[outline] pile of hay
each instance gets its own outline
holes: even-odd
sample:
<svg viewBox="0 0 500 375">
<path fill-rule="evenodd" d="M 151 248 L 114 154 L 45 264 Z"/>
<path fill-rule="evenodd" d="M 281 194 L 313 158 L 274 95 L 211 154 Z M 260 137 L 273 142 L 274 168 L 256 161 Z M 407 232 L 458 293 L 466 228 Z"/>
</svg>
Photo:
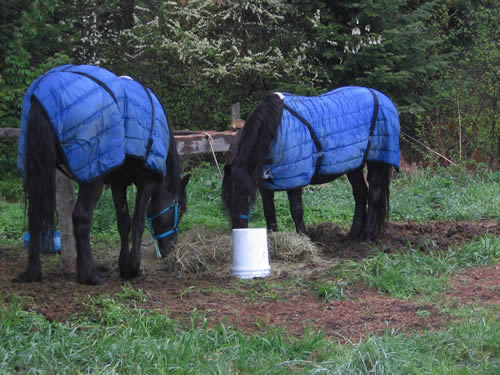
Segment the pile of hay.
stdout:
<svg viewBox="0 0 500 375">
<path fill-rule="evenodd" d="M 295 233 L 287 232 L 268 232 L 268 237 L 269 255 L 271 260 L 290 262 L 304 262 L 317 260 L 319 253 L 318 247 L 313 243 L 309 237 Z"/>
<path fill-rule="evenodd" d="M 175 248 L 164 261 L 168 271 L 184 274 L 213 273 L 219 273 L 223 270 L 231 272 L 232 256 L 232 241 L 230 232 L 222 232 L 203 227 L 198 227 L 187 232 L 180 238 Z M 319 260 L 319 251 L 317 247 L 308 237 L 288 232 L 268 232 L 268 243 L 270 260 L 289 263 L 313 263 Z"/>
</svg>

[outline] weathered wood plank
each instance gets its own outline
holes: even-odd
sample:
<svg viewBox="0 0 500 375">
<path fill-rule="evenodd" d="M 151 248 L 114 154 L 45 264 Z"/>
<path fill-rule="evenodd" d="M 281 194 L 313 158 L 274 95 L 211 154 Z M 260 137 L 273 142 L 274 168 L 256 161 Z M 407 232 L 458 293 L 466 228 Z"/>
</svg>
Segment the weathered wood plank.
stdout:
<svg viewBox="0 0 500 375">
<path fill-rule="evenodd" d="M 18 138 L 20 133 L 20 129 L 18 128 L 0 128 L 0 138 Z"/>
<path fill-rule="evenodd" d="M 228 150 L 236 134 L 236 131 L 213 132 L 215 131 L 200 132 L 196 131 L 178 131 L 173 133 L 176 140 L 178 152 L 181 156 L 185 156 L 203 153 L 211 153 L 210 141 L 212 142 L 213 152 L 224 152 Z M 21 129 L 13 128 L 0 128 L 0 138 L 18 138 Z"/>
<path fill-rule="evenodd" d="M 210 131 L 205 132 L 191 132 L 189 135 L 188 132 L 183 132 L 173 133 L 177 144 L 177 150 L 181 156 L 191 155 L 203 153 L 211 153 L 213 148 L 213 152 L 226 152 L 229 148 L 236 134 L 235 131 L 216 132 Z M 210 146 L 210 141 L 212 144 L 212 148 Z"/>
</svg>

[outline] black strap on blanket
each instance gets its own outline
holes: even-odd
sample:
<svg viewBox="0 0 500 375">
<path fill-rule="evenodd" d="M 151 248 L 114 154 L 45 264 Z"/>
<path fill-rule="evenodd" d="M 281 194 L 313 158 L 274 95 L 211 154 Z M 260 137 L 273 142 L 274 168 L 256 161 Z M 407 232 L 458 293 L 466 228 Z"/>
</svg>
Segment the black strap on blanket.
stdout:
<svg viewBox="0 0 500 375">
<path fill-rule="evenodd" d="M 105 83 L 93 76 L 89 74 L 83 72 L 75 71 L 68 71 L 71 73 L 77 74 L 83 76 L 84 76 L 90 79 L 105 89 L 111 96 L 117 105 L 118 105 L 117 99 L 116 98 L 114 94 L 111 90 Z"/>
<path fill-rule="evenodd" d="M 318 156 L 316 163 L 314 174 L 312 180 L 316 179 L 318 177 L 320 169 L 323 156 L 322 147 L 316 134 L 313 128 L 309 122 L 305 119 L 297 112 L 286 104 L 283 103 L 285 109 L 288 111 L 305 125 L 309 131 L 312 139 L 314 143 L 317 150 Z"/>
<path fill-rule="evenodd" d="M 152 110 L 151 125 L 148 143 L 146 149 L 146 153 L 144 159 L 145 163 L 148 158 L 152 148 L 153 141 L 152 137 L 155 117 L 154 104 L 150 91 L 141 83 L 137 80 L 136 80 L 143 88 L 147 95 L 151 105 Z M 109 93 L 112 97 L 118 106 L 118 102 L 114 94 L 108 86 L 103 82 L 97 78 L 89 74 L 82 72 L 74 71 L 70 71 L 72 73 L 87 77 L 99 85 Z"/>
<path fill-rule="evenodd" d="M 371 142 L 374 131 L 375 125 L 377 120 L 379 107 L 379 101 L 375 93 L 372 89 L 368 88 L 374 99 L 374 107 L 370 129 L 367 145 L 361 165 L 362 166 L 363 166 L 367 159 L 369 151 L 371 146 Z"/>
<path fill-rule="evenodd" d="M 154 125 L 155 115 L 155 111 L 154 104 L 150 91 L 145 86 L 141 84 L 147 95 L 151 105 L 152 114 L 151 115 L 151 124 L 149 138 L 144 159 L 145 164 L 146 162 L 148 157 L 151 151 L 153 143 L 153 137 L 152 139 Z"/>
</svg>

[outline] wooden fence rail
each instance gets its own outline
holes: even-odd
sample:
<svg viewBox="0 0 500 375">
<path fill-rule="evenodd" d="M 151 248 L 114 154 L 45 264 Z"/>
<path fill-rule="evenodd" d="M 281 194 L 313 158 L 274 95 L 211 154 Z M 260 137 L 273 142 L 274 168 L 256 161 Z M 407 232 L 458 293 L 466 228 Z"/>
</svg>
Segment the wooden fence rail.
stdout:
<svg viewBox="0 0 500 375">
<path fill-rule="evenodd" d="M 235 135 L 235 130 L 220 132 L 208 131 L 174 131 L 174 135 L 177 145 L 177 150 L 181 156 L 188 156 L 203 153 L 211 153 L 213 148 L 214 152 L 223 152 L 227 151 Z M 18 138 L 21 130 L 17 128 L 0 128 L 0 138 Z"/>
</svg>

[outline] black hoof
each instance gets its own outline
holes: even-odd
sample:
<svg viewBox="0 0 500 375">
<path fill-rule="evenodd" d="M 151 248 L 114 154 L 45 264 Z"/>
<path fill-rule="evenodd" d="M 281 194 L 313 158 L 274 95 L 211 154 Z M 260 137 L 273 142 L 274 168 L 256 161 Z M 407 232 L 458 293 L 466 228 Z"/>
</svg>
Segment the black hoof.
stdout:
<svg viewBox="0 0 500 375">
<path fill-rule="evenodd" d="M 77 276 L 77 282 L 81 284 L 88 285 L 99 285 L 103 284 L 103 279 L 102 281 L 101 277 L 96 274 L 92 275 L 82 276 Z"/>
<path fill-rule="evenodd" d="M 346 237 L 347 240 L 360 241 L 362 236 L 361 235 L 360 233 L 356 232 L 349 232 Z"/>
<path fill-rule="evenodd" d="M 143 276 L 143 274 L 142 270 L 138 269 L 139 270 L 132 270 L 134 271 L 129 270 L 125 271 L 120 271 L 120 277 L 124 279 L 131 279 Z"/>
<path fill-rule="evenodd" d="M 376 239 L 376 235 L 373 233 L 369 233 L 363 232 L 359 238 L 359 240 L 362 242 L 374 242 Z"/>
<path fill-rule="evenodd" d="M 11 280 L 13 282 L 24 283 L 37 282 L 41 282 L 42 278 L 42 276 L 41 272 L 25 272 L 20 274 L 16 277 Z"/>
</svg>

